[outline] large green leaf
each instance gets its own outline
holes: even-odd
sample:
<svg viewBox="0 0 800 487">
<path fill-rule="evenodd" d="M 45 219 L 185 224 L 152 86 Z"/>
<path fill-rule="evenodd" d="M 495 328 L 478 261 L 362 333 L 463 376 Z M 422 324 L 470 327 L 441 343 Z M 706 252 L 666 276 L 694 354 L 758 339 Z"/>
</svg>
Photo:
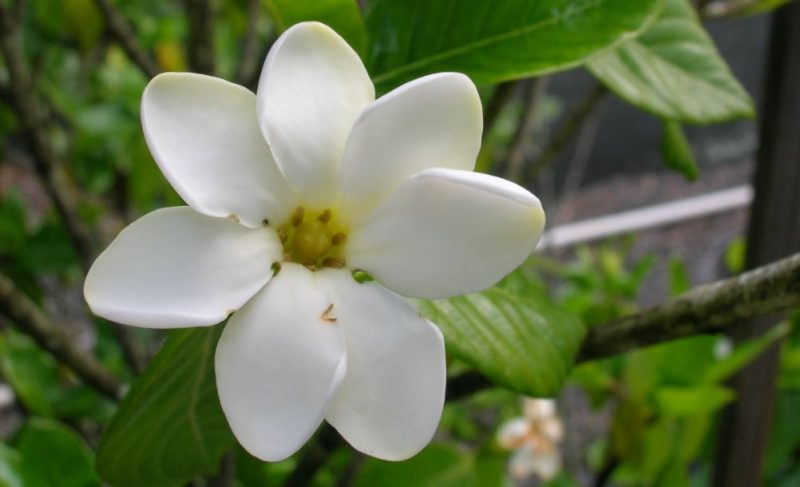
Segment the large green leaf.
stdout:
<svg viewBox="0 0 800 487">
<path fill-rule="evenodd" d="M 377 0 L 371 4 L 366 16 L 367 28 L 372 40 L 368 66 L 379 91 L 386 91 L 408 80 L 430 73 L 445 71 L 463 72 L 479 84 L 531 76 L 575 66 L 597 51 L 614 45 L 636 34 L 656 13 L 661 0 L 506 0 L 499 2 L 480 0 Z"/>
<path fill-rule="evenodd" d="M 116 486 L 133 486 L 180 485 L 199 475 L 216 471 L 223 453 L 236 444 L 219 405 L 213 369 L 213 354 L 222 326 L 176 331 L 134 384 L 107 429 L 98 448 L 97 467 L 103 479 Z"/>
<path fill-rule="evenodd" d="M 735 78 L 700 23 L 694 10 L 688 0 L 667 0 L 664 9 L 656 20 L 642 35 L 625 43 L 615 50 L 600 54 L 590 60 L 588 66 L 594 75 L 618 95 L 632 104 L 666 119 L 692 123 L 711 123 L 754 116 L 752 100 Z"/>
<path fill-rule="evenodd" d="M 366 32 L 359 8 L 355 0 L 266 0 L 267 6 L 276 25 L 281 32 L 296 23 L 304 21 L 317 21 L 325 23 L 342 36 L 354 50 L 363 56 L 366 44 Z"/>
<path fill-rule="evenodd" d="M 16 445 L 21 461 L 20 465 L 24 486 L 31 487 L 69 486 L 79 487 L 100 486 L 100 482 L 93 469 L 93 454 L 78 435 L 69 428 L 53 420 L 34 418 L 27 423 L 21 433 Z"/>
<path fill-rule="evenodd" d="M 420 303 L 420 311 L 442 329 L 447 343 L 448 352 L 475 368 L 499 385 L 532 396 L 552 396 L 558 392 L 572 367 L 584 333 L 584 328 L 578 317 L 554 306 L 541 298 L 526 297 L 498 287 L 479 293 Z"/>
<path fill-rule="evenodd" d="M 504 485 L 504 462 L 501 456 L 486 455 L 478 456 L 469 451 L 459 449 L 451 445 L 436 443 L 432 443 L 416 456 L 404 462 L 389 462 L 376 459 L 368 459 L 362 466 L 352 484 L 356 487 L 403 487 L 407 486 L 424 487 L 497 487 Z"/>
</svg>

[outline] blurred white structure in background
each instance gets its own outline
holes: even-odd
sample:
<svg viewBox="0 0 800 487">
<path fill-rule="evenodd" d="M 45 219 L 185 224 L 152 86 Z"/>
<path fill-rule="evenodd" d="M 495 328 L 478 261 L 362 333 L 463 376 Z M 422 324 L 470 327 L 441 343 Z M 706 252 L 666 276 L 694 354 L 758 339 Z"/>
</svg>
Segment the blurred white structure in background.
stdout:
<svg viewBox="0 0 800 487">
<path fill-rule="evenodd" d="M 513 451 L 509 463 L 509 471 L 512 477 L 519 480 L 535 475 L 543 480 L 552 479 L 561 469 L 561 455 L 558 445 L 563 439 L 563 426 L 557 414 L 555 400 L 549 399 L 538 399 L 524 398 L 523 403 L 524 416 L 510 420 L 499 427 L 497 435 L 497 442 L 502 448 Z"/>
</svg>

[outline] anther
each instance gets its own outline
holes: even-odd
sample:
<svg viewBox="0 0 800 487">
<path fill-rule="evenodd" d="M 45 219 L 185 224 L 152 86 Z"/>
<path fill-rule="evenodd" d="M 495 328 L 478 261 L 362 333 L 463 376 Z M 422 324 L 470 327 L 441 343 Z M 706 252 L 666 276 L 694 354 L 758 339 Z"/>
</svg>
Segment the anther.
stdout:
<svg viewBox="0 0 800 487">
<path fill-rule="evenodd" d="M 334 306 L 332 302 L 323 312 L 320 317 L 321 320 L 331 323 L 335 323 L 337 320 L 337 318 L 331 314 Z"/>
<path fill-rule="evenodd" d="M 337 257 L 326 257 L 322 263 L 323 267 L 339 268 L 343 268 L 346 263 L 344 259 Z"/>
<path fill-rule="evenodd" d="M 278 235 L 281 242 L 285 244 L 288 236 L 286 228 L 282 227 L 277 230 L 277 235 Z"/>
<path fill-rule="evenodd" d="M 300 207 L 298 207 L 295 211 L 293 216 L 292 219 L 292 225 L 296 227 L 298 227 L 301 223 L 302 225 L 304 214 L 304 208 Z"/>
<path fill-rule="evenodd" d="M 335 234 L 334 234 L 331 241 L 333 246 L 337 246 L 342 244 L 347 240 L 347 236 L 345 233 L 339 232 Z"/>
<path fill-rule="evenodd" d="M 319 215 L 318 219 L 323 223 L 327 223 L 331 219 L 332 213 L 330 209 L 326 209 Z"/>
</svg>

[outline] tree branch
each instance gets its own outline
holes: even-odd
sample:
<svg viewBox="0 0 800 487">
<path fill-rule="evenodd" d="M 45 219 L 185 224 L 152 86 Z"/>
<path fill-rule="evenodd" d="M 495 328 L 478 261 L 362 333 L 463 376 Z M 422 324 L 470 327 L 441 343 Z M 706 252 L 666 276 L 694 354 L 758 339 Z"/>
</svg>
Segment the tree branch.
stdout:
<svg viewBox="0 0 800 487">
<path fill-rule="evenodd" d="M 187 15 L 189 28 L 188 51 L 189 63 L 192 70 L 199 73 L 213 75 L 215 71 L 215 64 L 213 34 L 213 14 L 211 5 L 209 0 L 184 0 Z"/>
<path fill-rule="evenodd" d="M 13 322 L 20 330 L 34 338 L 38 344 L 75 372 L 84 381 L 99 392 L 113 400 L 118 400 L 122 395 L 122 385 L 117 378 L 113 375 L 93 356 L 84 352 L 75 346 L 64 330 L 53 323 L 49 319 L 28 296 L 18 289 L 4 274 L 0 273 L 0 313 Z"/>
<path fill-rule="evenodd" d="M 137 65 L 148 78 L 153 78 L 161 71 L 154 59 L 139 45 L 132 27 L 124 17 L 109 0 L 94 0 L 95 4 L 101 12 L 104 18 L 108 30 L 117 42 L 123 49 L 131 60 Z"/>
<path fill-rule="evenodd" d="M 12 106 L 19 120 L 23 136 L 33 159 L 35 169 L 62 220 L 81 263 L 85 270 L 89 268 L 93 255 L 93 240 L 91 233 L 78 216 L 78 191 L 49 142 L 44 127 L 45 112 L 34 95 L 31 76 L 24 59 L 20 24 L 21 18 L 13 11 L 9 11 L 0 4 L 0 48 L 5 59 L 9 77 L 9 89 L 12 95 Z"/>
<path fill-rule="evenodd" d="M 604 358 L 652 345 L 690 336 L 718 333 L 753 318 L 780 312 L 800 306 L 800 252 L 791 256 L 734 277 L 697 287 L 661 305 L 593 327 L 584 339 L 577 361 L 582 362 Z M 447 401 L 456 400 L 493 386 L 492 382 L 483 375 L 473 371 L 448 380 Z"/>
<path fill-rule="evenodd" d="M 584 361 L 607 357 L 662 342 L 695 335 L 717 333 L 750 319 L 783 311 L 800 305 L 800 253 L 791 256 L 734 277 L 698 287 L 666 303 L 591 329 L 585 338 L 578 360 Z"/>
</svg>

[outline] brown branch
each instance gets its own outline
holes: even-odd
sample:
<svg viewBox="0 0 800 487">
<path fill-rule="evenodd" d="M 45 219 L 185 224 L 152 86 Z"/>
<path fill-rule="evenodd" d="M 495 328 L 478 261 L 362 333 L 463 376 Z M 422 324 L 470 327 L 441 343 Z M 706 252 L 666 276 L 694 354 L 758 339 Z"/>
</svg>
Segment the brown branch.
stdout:
<svg viewBox="0 0 800 487">
<path fill-rule="evenodd" d="M 148 78 L 153 78 L 161 71 L 156 62 L 138 43 L 133 29 L 131 25 L 109 0 L 94 0 L 95 4 L 101 12 L 104 18 L 107 28 L 109 32 L 130 58 L 141 70 Z"/>
<path fill-rule="evenodd" d="M 696 288 L 666 303 L 632 315 L 615 320 L 605 325 L 593 327 L 586 336 L 579 357 L 579 361 L 593 360 L 610 356 L 662 342 L 700 334 L 714 334 L 750 319 L 783 311 L 800 305 L 800 253 L 791 256 L 734 277 Z"/>
<path fill-rule="evenodd" d="M 30 73 L 24 57 L 19 15 L 0 5 L 0 48 L 5 59 L 9 77 L 9 89 L 12 95 L 12 106 L 19 120 L 22 134 L 33 160 L 35 169 L 64 224 L 72 244 L 84 269 L 88 269 L 92 261 L 94 242 L 91 233 L 78 216 L 78 190 L 49 142 L 44 126 L 46 114 L 34 93 Z"/>
<path fill-rule="evenodd" d="M 190 68 L 195 72 L 211 75 L 215 73 L 215 63 L 213 33 L 213 12 L 210 0 L 184 0 L 189 26 L 188 53 Z"/>
<path fill-rule="evenodd" d="M 117 378 L 113 375 L 93 356 L 77 348 L 63 329 L 54 324 L 44 312 L 26 295 L 15 286 L 13 282 L 0 272 L 0 313 L 11 321 L 23 332 L 34 338 L 38 344 L 75 372 L 85 382 L 99 392 L 114 400 L 118 400 L 122 395 L 122 385 Z"/>
<path fill-rule="evenodd" d="M 604 358 L 652 345 L 690 336 L 719 333 L 750 319 L 784 311 L 800 306 L 800 253 L 731 278 L 695 288 L 661 305 L 591 328 L 584 340 L 577 361 L 582 362 Z M 493 386 L 489 379 L 476 372 L 469 372 L 448 381 L 447 400 L 456 400 Z"/>
<path fill-rule="evenodd" d="M 596 83 L 583 100 L 566 115 L 563 122 L 542 150 L 540 156 L 532 166 L 527 177 L 532 181 L 545 168 L 552 164 L 564 148 L 580 130 L 584 123 L 609 93 L 608 89 L 600 83 Z"/>
</svg>

